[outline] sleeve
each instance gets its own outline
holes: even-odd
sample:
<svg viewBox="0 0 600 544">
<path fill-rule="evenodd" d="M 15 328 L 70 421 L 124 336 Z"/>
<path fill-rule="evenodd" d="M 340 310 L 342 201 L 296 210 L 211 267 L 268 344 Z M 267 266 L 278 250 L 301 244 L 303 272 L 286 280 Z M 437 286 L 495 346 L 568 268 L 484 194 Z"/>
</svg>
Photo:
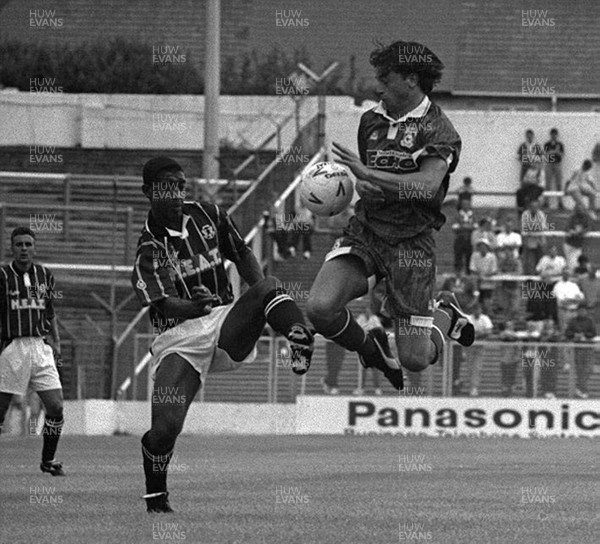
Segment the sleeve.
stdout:
<svg viewBox="0 0 600 544">
<path fill-rule="evenodd" d="M 155 266 L 156 260 L 153 256 L 153 252 L 156 246 L 150 242 L 144 242 L 138 248 L 131 279 L 134 291 L 139 300 L 143 306 L 147 306 L 154 302 L 170 297 L 180 297 L 175 285 L 169 274 L 169 268 Z"/>
<path fill-rule="evenodd" d="M 54 306 L 55 290 L 55 280 L 53 275 L 49 269 L 45 269 L 45 275 L 47 282 L 45 289 L 46 289 L 46 306 L 45 313 L 46 317 L 49 321 L 53 320 L 56 315 Z"/>
<path fill-rule="evenodd" d="M 237 263 L 246 255 L 251 252 L 244 239 L 238 230 L 234 223 L 225 210 L 216 206 L 218 217 L 218 227 L 219 249 L 222 254 L 230 261 Z"/>
<path fill-rule="evenodd" d="M 361 118 L 359 125 L 357 137 L 357 141 L 360 159 L 363 164 L 367 165 L 367 137 L 365 125 L 364 120 L 364 114 Z"/>
<path fill-rule="evenodd" d="M 427 139 L 424 146 L 424 149 L 418 159 L 422 159 L 432 157 L 442 158 L 448 166 L 448 173 L 454 172 L 457 166 L 461 152 L 462 144 L 460 137 L 448 119 L 444 117 L 439 117 L 433 123 L 432 130 L 427 132 Z"/>
</svg>

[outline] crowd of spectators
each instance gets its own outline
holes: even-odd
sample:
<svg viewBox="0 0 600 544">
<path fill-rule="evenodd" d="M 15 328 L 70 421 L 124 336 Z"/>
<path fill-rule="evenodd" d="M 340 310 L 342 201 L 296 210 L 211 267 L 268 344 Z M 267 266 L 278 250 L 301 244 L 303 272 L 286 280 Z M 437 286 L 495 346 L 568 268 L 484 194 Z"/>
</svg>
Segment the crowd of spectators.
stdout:
<svg viewBox="0 0 600 544">
<path fill-rule="evenodd" d="M 600 319 L 600 279 L 586 252 L 586 243 L 596 217 L 596 190 L 592 161 L 586 160 L 564 183 L 562 167 L 565 148 L 556 129 L 551 129 L 549 140 L 543 145 L 537 144 L 533 130 L 526 130 L 525 141 L 519 146 L 520 184 L 517 193 L 517 212 L 495 218 L 479 217 L 473 208 L 473 181 L 468 177 L 458 192 L 458 213 L 453 228 L 455 234 L 454 255 L 455 274 L 440 287 L 453 291 L 476 327 L 478 341 L 492 339 L 513 343 L 503 353 L 501 368 L 501 394 L 510 396 L 518 389 L 517 376 L 522 378 L 524 395 L 531 397 L 536 394 L 555 398 L 558 372 L 574 370 L 576 398 L 587 398 L 589 379 L 597 351 L 590 345 L 572 348 L 551 346 L 558 342 L 591 342 L 597 335 L 596 324 Z M 484 345 L 477 346 L 477 340 L 474 349 L 456 349 L 453 364 L 453 394 L 479 395 Z M 572 198 L 573 208 L 569 213 L 561 242 L 557 241 L 556 221 L 563 217 L 554 214 L 566 212 L 565 200 L 567 196 Z M 600 144 L 594 152 L 600 159 Z"/>
</svg>

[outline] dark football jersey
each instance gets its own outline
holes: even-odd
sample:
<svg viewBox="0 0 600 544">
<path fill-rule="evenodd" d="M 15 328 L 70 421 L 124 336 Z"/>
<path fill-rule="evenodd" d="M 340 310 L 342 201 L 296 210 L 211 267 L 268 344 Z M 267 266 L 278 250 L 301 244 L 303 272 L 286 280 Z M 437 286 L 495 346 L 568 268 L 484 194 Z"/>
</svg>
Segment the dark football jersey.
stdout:
<svg viewBox="0 0 600 544">
<path fill-rule="evenodd" d="M 25 272 L 20 271 L 14 263 L 0 267 L 0 319 L 2 347 L 16 337 L 44 336 L 51 331 L 51 321 L 55 315 L 53 301 L 56 295 L 54 278 L 51 272 L 42 265 L 34 264 Z"/>
<path fill-rule="evenodd" d="M 150 305 L 150 317 L 154 330 L 157 334 L 175 326 L 183 320 L 177 319 L 165 319 L 152 304 L 168 297 L 177 297 L 189 300 L 194 286 L 204 286 L 221 299 L 217 305 L 225 305 L 233 301 L 233 293 L 224 265 L 224 259 L 228 259 L 236 263 L 250 250 L 226 212 L 217 206 L 209 203 L 185 202 L 183 208 L 183 237 L 156 224 L 150 212 L 138 243 L 136 259 L 132 275 L 132 284 L 140 302 L 145 306 Z"/>
<path fill-rule="evenodd" d="M 428 191 L 420 183 L 411 183 L 409 187 L 393 193 L 386 190 L 386 202 L 374 204 L 359 200 L 355 209 L 357 219 L 378 236 L 393 246 L 403 239 L 410 238 L 434 228 L 438 230 L 445 223 L 445 217 L 441 212 L 442 203 L 448 190 L 450 175 L 457 167 L 462 144 L 460 137 L 447 117 L 438 106 L 425 97 L 419 106 L 402 118 L 395 120 L 387 115 L 382 104 L 362 115 L 358 132 L 358 145 L 361 161 L 368 167 L 401 175 L 419 171 L 423 159 L 437 156 L 448 163 L 448 170 L 437 192 Z"/>
</svg>

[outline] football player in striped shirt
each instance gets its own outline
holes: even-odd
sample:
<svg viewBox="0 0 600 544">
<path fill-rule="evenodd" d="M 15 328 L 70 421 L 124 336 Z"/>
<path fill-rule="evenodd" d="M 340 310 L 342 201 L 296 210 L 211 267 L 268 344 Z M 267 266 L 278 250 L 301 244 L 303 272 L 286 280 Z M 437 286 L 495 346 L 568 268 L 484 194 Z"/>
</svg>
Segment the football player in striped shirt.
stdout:
<svg viewBox="0 0 600 544">
<path fill-rule="evenodd" d="M 189 407 L 207 373 L 234 370 L 244 363 L 252 362 L 256 355 L 256 344 L 267 322 L 276 332 L 285 336 L 290 343 L 292 371 L 300 375 L 308 370 L 313 350 L 313 338 L 305 323 L 304 316 L 291 297 L 279 288 L 276 278 L 264 276 L 260 265 L 225 211 L 216 205 L 184 200 L 186 180 L 182 169 L 176 161 L 167 157 L 158 157 L 146 162 L 143 171 L 143 191 L 150 202 L 150 211 L 139 240 L 132 278 L 132 284 L 141 303 L 150 307 L 150 317 L 156 336 L 152 344 L 152 372 L 155 378 L 153 390 L 151 428 L 142 438 L 142 452 L 146 483 L 147 512 L 171 512 L 167 489 L 167 471 L 177 437 L 181 431 Z M 242 278 L 249 284 L 249 288 L 235 303 L 224 265 L 226 259 L 232 261 Z"/>
<path fill-rule="evenodd" d="M 0 267 L 0 324 L 1 328 L 0 363 L 0 431 L 13 394 L 26 395 L 28 385 L 38 393 L 45 410 L 41 470 L 56 476 L 64 476 L 62 464 L 54 459 L 63 426 L 63 394 L 55 359 L 60 360 L 60 340 L 53 302 L 56 293 L 53 275 L 47 268 L 33 262 L 35 253 L 35 233 L 26 227 L 17 227 L 11 233 L 11 246 L 14 260 L 10 264 Z M 46 341 L 49 335 L 52 339 L 52 346 Z"/>
<path fill-rule="evenodd" d="M 398 41 L 388 46 L 380 46 L 370 54 L 370 61 L 375 69 L 380 104 L 362 115 L 358 131 L 358 155 L 341 145 L 334 143 L 336 160 L 350 168 L 357 178 L 356 188 L 361 199 L 356 204 L 354 216 L 328 255 L 312 287 L 307 306 L 308 316 L 318 332 L 349 350 L 357 352 L 363 366 L 379 368 L 397 390 L 402 388 L 402 371 L 399 361 L 392 356 L 389 346 L 361 328 L 346 307 L 350 301 L 367 293 L 368 289 L 382 280 L 386 282 L 385 310 L 395 319 L 395 333 L 399 359 L 405 368 L 420 372 L 439 359 L 447 335 L 464 345 L 470 345 L 474 339 L 473 327 L 451 293 L 441 293 L 434 301 L 436 267 L 433 230 L 439 230 L 445 221 L 441 207 L 448 188 L 450 175 L 456 168 L 461 150 L 461 139 L 446 115 L 428 96 L 441 77 L 444 65 L 430 49 L 418 43 Z"/>
</svg>

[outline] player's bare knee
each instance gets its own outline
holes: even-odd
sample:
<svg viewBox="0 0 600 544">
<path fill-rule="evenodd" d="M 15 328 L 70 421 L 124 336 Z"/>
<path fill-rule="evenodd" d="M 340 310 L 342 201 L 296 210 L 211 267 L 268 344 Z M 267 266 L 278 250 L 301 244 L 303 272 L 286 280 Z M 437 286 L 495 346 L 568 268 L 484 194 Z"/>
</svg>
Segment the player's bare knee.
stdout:
<svg viewBox="0 0 600 544">
<path fill-rule="evenodd" d="M 327 300 L 320 298 L 318 299 L 313 296 L 309 296 L 306 306 L 307 315 L 310 320 L 317 329 L 318 330 L 320 326 L 326 326 L 331 320 L 331 316 L 334 311 L 333 305 Z"/>
<path fill-rule="evenodd" d="M 430 365 L 426 358 L 422 355 L 413 351 L 399 349 L 399 359 L 403 367 L 412 372 L 420 372 L 426 369 Z"/>
</svg>

